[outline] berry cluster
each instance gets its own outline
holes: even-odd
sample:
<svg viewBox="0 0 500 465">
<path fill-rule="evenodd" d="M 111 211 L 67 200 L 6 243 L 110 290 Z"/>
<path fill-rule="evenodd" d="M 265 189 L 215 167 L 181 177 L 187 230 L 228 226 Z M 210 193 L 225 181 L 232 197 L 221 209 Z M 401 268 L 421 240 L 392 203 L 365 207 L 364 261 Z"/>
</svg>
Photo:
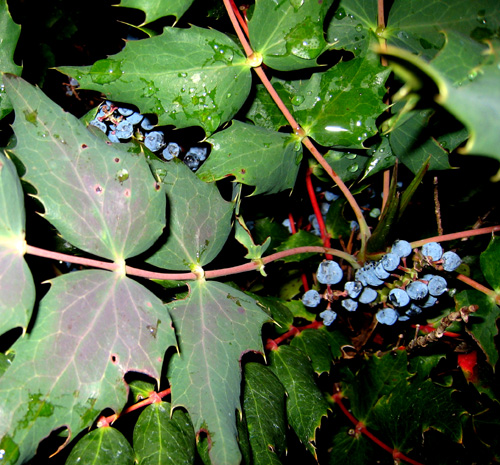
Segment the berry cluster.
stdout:
<svg viewBox="0 0 500 465">
<path fill-rule="evenodd" d="M 163 131 L 157 130 L 147 117 L 129 108 L 116 106 L 113 102 L 107 101 L 99 107 L 96 117 L 89 123 L 105 133 L 110 141 L 114 143 L 127 142 L 134 138 L 143 142 L 147 148 L 158 156 L 168 161 L 174 158 L 182 158 L 183 161 L 191 170 L 196 171 L 200 165 L 207 157 L 207 147 L 191 147 L 186 153 L 178 143 L 165 141 L 165 135 Z"/>
<path fill-rule="evenodd" d="M 356 310 L 359 304 L 369 304 L 382 303 L 384 307 L 376 313 L 376 320 L 382 324 L 392 325 L 397 321 L 407 321 L 410 317 L 420 314 L 424 308 L 433 306 L 437 301 L 438 297 L 445 293 L 448 285 L 445 278 L 438 274 L 428 273 L 419 276 L 420 272 L 426 267 L 449 272 L 454 271 L 461 263 L 460 257 L 454 252 L 450 251 L 444 252 L 440 244 L 435 242 L 430 242 L 424 245 L 420 250 L 415 249 L 413 259 L 413 269 L 407 268 L 406 259 L 414 252 L 409 242 L 402 240 L 397 240 L 393 245 L 390 251 L 379 260 L 369 262 L 355 272 L 354 280 L 345 282 L 343 292 L 337 292 L 333 294 L 341 298 L 341 306 L 346 310 L 351 312 Z M 342 269 L 335 261 L 324 261 L 318 266 L 317 277 L 318 282 L 329 285 L 338 284 L 343 278 Z M 302 302 L 309 307 L 318 307 L 323 297 L 315 290 L 309 290 L 302 296 Z M 329 308 L 318 315 L 323 319 L 324 325 L 329 325 L 337 318 L 337 313 Z"/>
</svg>

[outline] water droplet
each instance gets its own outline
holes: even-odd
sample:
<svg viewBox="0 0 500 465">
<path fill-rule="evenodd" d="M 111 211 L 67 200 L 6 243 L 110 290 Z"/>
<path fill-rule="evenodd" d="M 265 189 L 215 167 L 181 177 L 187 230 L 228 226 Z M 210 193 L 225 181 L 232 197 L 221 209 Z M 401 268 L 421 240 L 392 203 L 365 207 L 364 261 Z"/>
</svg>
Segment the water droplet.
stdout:
<svg viewBox="0 0 500 465">
<path fill-rule="evenodd" d="M 404 31 L 399 31 L 397 34 L 398 38 L 402 40 L 407 40 L 409 37 L 408 33 Z"/>
<path fill-rule="evenodd" d="M 357 24 L 355 28 L 355 29 L 357 32 L 361 32 L 363 29 L 363 28 L 362 24 Z"/>
<path fill-rule="evenodd" d="M 117 171 L 115 179 L 119 181 L 119 182 L 123 182 L 129 178 L 129 174 L 128 170 L 124 169 L 120 169 L 122 170 Z"/>
<path fill-rule="evenodd" d="M 471 82 L 472 81 L 478 76 L 478 74 L 477 70 L 471 70 L 468 74 L 468 78 Z"/>
<path fill-rule="evenodd" d="M 359 168 L 357 163 L 355 163 L 353 164 L 348 167 L 348 171 L 352 173 L 356 172 L 357 170 L 358 172 L 358 168 Z"/>
<path fill-rule="evenodd" d="M 346 156 L 346 158 L 352 160 L 357 158 L 357 155 L 352 153 L 350 153 L 348 152 Z"/>
<path fill-rule="evenodd" d="M 486 16 L 486 12 L 484 9 L 477 11 L 477 16 L 476 18 L 477 22 L 481 24 L 482 25 L 486 25 L 487 23 L 487 21 L 485 17 Z"/>
<path fill-rule="evenodd" d="M 339 20 L 343 19 L 346 15 L 346 13 L 344 9 L 343 8 L 339 8 L 335 14 L 335 18 Z"/>
<path fill-rule="evenodd" d="M 98 84 L 106 84 L 114 81 L 118 79 L 122 76 L 121 62 L 114 60 L 108 59 L 104 59 L 98 61 L 93 64 L 91 68 L 89 73 L 92 81 Z"/>
<path fill-rule="evenodd" d="M 385 28 L 380 26 L 376 28 L 375 34 L 380 38 L 384 38 L 385 32 Z"/>
<path fill-rule="evenodd" d="M 356 126 L 359 127 L 361 126 L 362 122 L 358 120 L 356 123 Z"/>
<path fill-rule="evenodd" d="M 229 98 L 231 98 L 232 94 L 230 93 L 231 92 L 227 93 L 226 97 Z"/>
<path fill-rule="evenodd" d="M 292 5 L 296 12 L 297 11 L 298 11 L 303 4 L 304 4 L 304 0 L 289 0 L 291 5 Z"/>
<path fill-rule="evenodd" d="M 301 95 L 297 95 L 292 98 L 291 103 L 295 106 L 301 105 L 304 101 L 304 97 Z"/>
</svg>

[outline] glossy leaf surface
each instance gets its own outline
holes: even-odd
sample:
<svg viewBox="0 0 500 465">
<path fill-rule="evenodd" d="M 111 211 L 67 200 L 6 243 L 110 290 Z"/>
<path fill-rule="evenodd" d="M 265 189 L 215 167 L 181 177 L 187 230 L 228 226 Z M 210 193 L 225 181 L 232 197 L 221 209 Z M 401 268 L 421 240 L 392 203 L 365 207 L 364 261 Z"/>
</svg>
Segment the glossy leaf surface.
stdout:
<svg viewBox="0 0 500 465">
<path fill-rule="evenodd" d="M 121 7 L 136 8 L 142 10 L 145 14 L 146 18 L 143 24 L 149 23 L 166 16 L 172 15 L 179 19 L 182 15 L 189 7 L 193 2 L 193 0 L 121 0 L 120 5 Z"/>
</svg>

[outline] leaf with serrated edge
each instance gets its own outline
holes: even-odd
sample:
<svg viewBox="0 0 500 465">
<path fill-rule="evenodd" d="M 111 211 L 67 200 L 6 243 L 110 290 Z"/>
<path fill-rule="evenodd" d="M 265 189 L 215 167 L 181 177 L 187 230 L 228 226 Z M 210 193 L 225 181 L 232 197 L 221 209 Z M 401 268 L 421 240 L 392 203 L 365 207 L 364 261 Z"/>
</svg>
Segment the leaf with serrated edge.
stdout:
<svg viewBox="0 0 500 465">
<path fill-rule="evenodd" d="M 246 363 L 245 368 L 245 378 L 243 402 L 249 433 L 249 437 L 254 465 L 278 465 L 282 462 L 278 459 L 286 450 L 285 388 L 268 367 L 255 363 Z"/>
<path fill-rule="evenodd" d="M 328 343 L 328 339 L 324 331 L 319 331 L 316 329 L 307 329 L 302 331 L 294 337 L 290 345 L 299 348 L 303 353 L 307 355 L 311 362 L 312 367 L 317 374 L 321 374 L 330 371 L 332 360 L 331 354 Z"/>
<path fill-rule="evenodd" d="M 238 464 L 241 458 L 236 438 L 236 410 L 240 410 L 240 386 L 241 378 L 240 359 L 246 351 L 262 351 L 260 334 L 262 324 L 269 318 L 249 296 L 222 283 L 201 281 L 191 283 L 191 292 L 186 300 L 169 303 L 168 308 L 174 322 L 178 336 L 180 354 L 172 357 L 169 366 L 169 377 L 172 387 L 172 403 L 174 407 L 183 406 L 189 411 L 197 435 L 202 431 L 207 432 L 211 444 L 210 457 L 213 465 L 225 465 Z"/>
<path fill-rule="evenodd" d="M 133 439 L 134 449 L 139 465 L 187 465 L 193 463 L 195 455 L 195 437 L 193 427 L 188 415 L 179 409 L 175 410 L 170 417 L 171 404 L 166 402 L 157 402 L 146 407 L 139 417 L 134 428 Z"/>
<path fill-rule="evenodd" d="M 14 53 L 21 30 L 21 26 L 15 23 L 12 19 L 8 10 L 8 6 L 6 0 L 1 0 L 0 3 L 0 87 L 0 120 L 5 116 L 12 111 L 12 106 L 6 93 L 3 84 L 3 77 L 2 73 L 12 73 L 17 75 L 21 74 L 22 67 L 15 64 L 13 59 Z"/>
<path fill-rule="evenodd" d="M 255 96 L 252 101 L 252 103 L 246 115 L 246 117 L 250 120 L 257 126 L 272 130 L 278 130 L 282 127 L 287 126 L 288 122 L 266 89 L 262 84 L 256 85 Z M 273 83 L 274 77 L 271 82 Z"/>
<path fill-rule="evenodd" d="M 316 59 L 325 50 L 327 45 L 324 39 L 323 24 L 325 16 L 334 0 L 325 0 L 321 2 L 311 1 L 284 1 L 278 3 L 272 0 L 258 0 L 251 18 L 248 24 L 250 39 L 253 49 L 262 54 L 264 63 L 270 67 L 282 71 L 294 70 L 317 66 Z"/>
<path fill-rule="evenodd" d="M 192 0 L 122 0 L 118 6 L 123 7 L 141 9 L 147 17 L 142 25 L 152 22 L 163 17 L 172 15 L 179 19 L 194 1 Z"/>
<path fill-rule="evenodd" d="M 150 248 L 161 234 L 165 225 L 165 196 L 151 174 L 145 158 L 131 154 L 116 145 L 108 144 L 93 135 L 77 118 L 65 112 L 38 89 L 19 78 L 10 75 L 3 78 L 16 113 L 14 128 L 18 143 L 11 151 L 26 167 L 24 178 L 36 188 L 38 198 L 45 207 L 44 217 L 56 227 L 65 240 L 81 249 L 99 256 L 118 261 L 138 254 Z"/>
<path fill-rule="evenodd" d="M 31 273 L 23 257 L 25 220 L 24 199 L 22 188 L 14 164 L 4 154 L 0 153 L 0 284 L 0 335 L 15 327 L 27 327 L 35 301 L 35 287 Z"/>
<path fill-rule="evenodd" d="M 224 245 L 231 230 L 231 218 L 234 205 L 224 200 L 215 184 L 208 184 L 202 181 L 180 160 L 175 159 L 170 162 L 164 162 L 156 160 L 151 162 L 153 172 L 165 190 L 168 200 L 169 207 L 168 228 L 168 237 L 158 250 L 145 261 L 156 266 L 173 270 L 182 269 L 190 269 L 196 265 L 202 266 L 212 261 L 218 254 Z"/>
<path fill-rule="evenodd" d="M 500 238 L 493 235 L 487 248 L 481 253 L 480 258 L 481 271 L 482 271 L 488 283 L 497 293 L 500 292 Z"/>
<path fill-rule="evenodd" d="M 82 437 L 74 447 L 65 463 L 66 465 L 85 464 L 113 465 L 118 463 L 121 465 L 132 465 L 136 463 L 135 460 L 134 451 L 125 436 L 119 431 L 112 427 L 103 427 L 92 431 Z"/>
<path fill-rule="evenodd" d="M 298 348 L 284 345 L 269 353 L 270 368 L 284 386 L 288 395 L 286 406 L 289 423 L 299 438 L 306 446 L 316 458 L 315 443 L 316 430 L 320 427 L 321 419 L 328 414 L 328 406 L 314 380 L 314 373 L 309 360 L 305 354 Z"/>
<path fill-rule="evenodd" d="M 129 371 L 142 372 L 158 381 L 166 349 L 176 344 L 175 336 L 167 310 L 161 301 L 146 288 L 132 280 L 116 273 L 99 270 L 77 271 L 51 280 L 52 286 L 40 303 L 36 323 L 32 332 L 16 342 L 12 348 L 16 355 L 11 366 L 0 379 L 0 448 L 7 450 L 4 459 L 8 464 L 19 447 L 20 463 L 34 453 L 39 442 L 56 428 L 66 424 L 73 436 L 92 423 L 101 410 L 108 407 L 118 412 L 127 400 L 127 390 L 123 377 Z"/>
<path fill-rule="evenodd" d="M 158 125 L 172 124 L 179 128 L 199 125 L 210 135 L 223 123 L 230 120 L 241 107 L 249 94 L 251 83 L 250 69 L 243 54 L 235 43 L 225 35 L 213 29 L 205 29 L 192 26 L 188 29 L 166 27 L 161 35 L 146 39 L 128 42 L 124 49 L 117 54 L 86 67 L 60 67 L 58 70 L 77 79 L 81 88 L 96 90 L 105 94 L 109 99 L 136 105 L 143 114 L 152 113 L 158 115 Z M 151 60 L 152 53 L 156 59 Z"/>
<path fill-rule="evenodd" d="M 209 182 L 221 179 L 230 176 L 235 176 L 235 181 L 255 187 L 253 194 L 272 194 L 294 187 L 302 156 L 302 144 L 296 146 L 292 136 L 252 125 L 239 122 L 235 120 L 228 129 L 219 132 L 207 140 L 212 146 L 212 150 L 208 159 L 197 172 L 200 179 Z"/>
<path fill-rule="evenodd" d="M 498 334 L 497 323 L 500 317 L 500 309 L 491 298 L 480 292 L 472 289 L 460 292 L 455 297 L 458 309 L 464 306 L 478 305 L 478 310 L 469 316 L 469 321 L 466 326 L 466 331 L 472 336 L 486 356 L 486 360 L 494 369 L 498 361 L 499 357 L 498 351 L 495 344 L 495 339 Z"/>
</svg>

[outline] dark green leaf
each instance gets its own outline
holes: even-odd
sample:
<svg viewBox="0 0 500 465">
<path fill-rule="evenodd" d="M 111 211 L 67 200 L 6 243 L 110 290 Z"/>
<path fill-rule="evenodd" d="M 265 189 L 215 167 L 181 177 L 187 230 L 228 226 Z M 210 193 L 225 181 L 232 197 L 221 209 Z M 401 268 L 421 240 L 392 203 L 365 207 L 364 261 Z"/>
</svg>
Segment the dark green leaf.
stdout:
<svg viewBox="0 0 500 465">
<path fill-rule="evenodd" d="M 245 380 L 243 402 L 244 409 L 248 427 L 253 460 L 254 465 L 277 465 L 281 463 L 279 458 L 286 450 L 285 390 L 280 382 L 268 367 L 255 363 L 246 363 L 245 368 Z"/>
<path fill-rule="evenodd" d="M 135 464 L 135 458 L 133 449 L 123 434 L 116 429 L 111 427 L 103 427 L 92 431 L 81 438 L 71 452 L 66 462 L 67 465 L 113 465 L 117 463 L 121 465 L 131 465 Z"/>
<path fill-rule="evenodd" d="M 308 358 L 299 348 L 282 345 L 269 353 L 270 368 L 284 386 L 288 395 L 286 404 L 288 420 L 298 437 L 311 453 L 316 457 L 315 446 L 316 430 L 320 427 L 321 419 L 328 414 L 328 405 L 314 381 L 314 373 Z"/>
<path fill-rule="evenodd" d="M 345 182 L 352 181 L 358 179 L 365 168 L 370 158 L 362 154 L 329 150 L 324 156 L 325 159 L 339 177 Z M 320 169 L 320 172 L 323 173 L 322 169 L 319 164 L 314 169 Z"/>
<path fill-rule="evenodd" d="M 299 230 L 296 234 L 291 235 L 288 239 L 281 243 L 277 249 L 279 251 L 287 250 L 298 247 L 309 246 L 323 246 L 322 240 L 317 236 L 311 233 L 307 232 L 303 230 Z M 316 255 L 313 253 L 303 253 L 299 254 L 288 256 L 281 259 L 286 263 L 289 262 L 299 262 L 304 260 L 310 257 Z"/>
<path fill-rule="evenodd" d="M 231 218 L 234 205 L 224 200 L 215 184 L 208 184 L 202 181 L 183 163 L 179 159 L 175 159 L 170 162 L 152 161 L 151 166 L 154 174 L 164 187 L 169 202 L 168 233 L 166 240 L 152 256 L 148 258 L 147 262 L 159 267 L 174 270 L 182 269 L 186 270 L 198 265 L 202 266 L 212 261 L 222 249 L 231 230 Z"/>
<path fill-rule="evenodd" d="M 256 89 L 255 96 L 246 116 L 249 119 L 257 126 L 272 130 L 277 130 L 288 125 L 287 121 L 267 90 L 262 84 L 257 84 Z M 270 81 L 273 83 L 275 79 L 274 78 Z M 289 105 L 291 110 L 291 102 Z"/>
<path fill-rule="evenodd" d="M 258 0 L 248 25 L 251 44 L 254 50 L 262 55 L 264 63 L 268 66 L 281 71 L 294 70 L 317 66 L 316 59 L 325 50 L 327 45 L 324 39 L 323 24 L 325 16 L 334 0 L 325 0 L 321 2 L 297 0 L 277 3 L 272 0 Z"/>
<path fill-rule="evenodd" d="M 190 465 L 194 462 L 195 444 L 195 437 L 193 427 L 188 415 L 179 409 L 174 410 L 171 417 L 171 404 L 164 402 L 155 402 L 147 407 L 140 415 L 134 428 L 133 439 L 134 449 L 139 465 Z"/>
<path fill-rule="evenodd" d="M 112 100 L 134 104 L 144 113 L 153 113 L 157 115 L 159 125 L 173 124 L 178 128 L 200 125 L 209 134 L 213 133 L 221 124 L 231 119 L 244 103 L 250 90 L 251 78 L 249 66 L 245 64 L 246 60 L 236 44 L 227 36 L 213 29 L 204 29 L 193 26 L 188 29 L 166 27 L 162 35 L 146 39 L 128 42 L 124 49 L 117 54 L 86 67 L 60 67 L 60 71 L 73 77 L 79 81 L 81 88 L 96 90 L 103 93 Z M 154 54 L 155 60 L 150 58 Z"/>
<path fill-rule="evenodd" d="M 172 386 L 172 403 L 174 407 L 183 406 L 189 411 L 197 435 L 201 429 L 209 435 L 211 446 L 209 453 L 212 463 L 238 463 L 241 458 L 236 439 L 236 410 L 240 410 L 240 391 L 241 373 L 239 361 L 245 351 L 262 351 L 260 334 L 261 326 L 269 317 L 260 309 L 252 298 L 224 284 L 216 282 L 196 281 L 191 284 L 191 292 L 185 300 L 174 302 L 168 305 L 177 331 L 180 354 L 173 356 L 169 366 L 169 380 Z"/>
<path fill-rule="evenodd" d="M 250 294 L 263 308 L 266 313 L 270 314 L 272 318 L 277 324 L 275 330 L 279 333 L 283 333 L 289 330 L 292 324 L 293 324 L 294 316 L 287 306 L 288 302 L 285 302 L 277 298 L 271 297 L 265 297 L 254 294 Z"/>
<path fill-rule="evenodd" d="M 254 229 L 255 237 L 256 241 L 261 243 L 268 239 L 266 238 L 271 236 L 271 243 L 265 254 L 267 255 L 275 250 L 278 246 L 282 242 L 289 238 L 290 234 L 287 228 L 281 224 L 271 219 L 266 217 L 261 219 L 256 220 Z"/>
<path fill-rule="evenodd" d="M 151 393 L 155 391 L 156 387 L 156 383 L 139 380 L 133 380 L 128 383 L 134 402 L 137 402 L 147 398 L 151 395 Z"/>
<path fill-rule="evenodd" d="M 290 346 L 299 348 L 310 360 L 314 371 L 318 374 L 329 372 L 331 367 L 332 359 L 327 336 L 324 331 L 320 331 L 317 329 L 307 329 L 302 331 L 292 339 Z"/>
<path fill-rule="evenodd" d="M 385 464 L 384 460 L 384 456 L 380 449 L 376 447 L 374 443 L 362 434 L 356 434 L 353 428 L 349 429 L 343 428 L 334 435 L 331 450 L 329 448 L 329 465 L 336 465 L 340 464 L 345 465 L 366 465 L 370 460 L 373 462 Z"/>
<path fill-rule="evenodd" d="M 481 253 L 480 258 L 481 271 L 491 287 L 498 293 L 500 292 L 500 237 L 493 236 L 488 246 L 485 251 Z"/>
<path fill-rule="evenodd" d="M 229 128 L 215 134 L 208 140 L 212 145 L 212 150 L 207 160 L 201 167 L 197 173 L 202 180 L 209 182 L 221 179 L 230 176 L 234 176 L 236 181 L 248 185 L 255 186 L 254 194 L 271 194 L 293 188 L 297 175 L 302 157 L 302 144 L 297 145 L 292 136 L 234 120 Z"/>
<path fill-rule="evenodd" d="M 328 211 L 325 222 L 326 229 L 331 238 L 336 239 L 343 238 L 341 239 L 347 240 L 351 233 L 351 228 L 350 223 L 345 219 L 343 215 L 344 208 L 348 202 L 339 199 L 331 203 Z"/>
<path fill-rule="evenodd" d="M 146 18 L 143 25 L 149 23 L 166 16 L 172 15 L 179 19 L 188 8 L 192 4 L 193 0 L 121 0 L 120 7 L 136 8 L 144 11 Z"/>
<path fill-rule="evenodd" d="M 146 160 L 121 149 L 118 145 L 107 144 L 89 132 L 79 120 L 52 102 L 38 89 L 21 79 L 10 75 L 3 78 L 16 114 L 14 129 L 18 143 L 12 151 L 26 167 L 24 178 L 36 188 L 38 199 L 43 203 L 45 210 L 44 217 L 54 225 L 65 239 L 82 250 L 116 261 L 120 261 L 145 251 L 158 239 L 165 225 L 165 197 L 150 173 Z"/>
</svg>

